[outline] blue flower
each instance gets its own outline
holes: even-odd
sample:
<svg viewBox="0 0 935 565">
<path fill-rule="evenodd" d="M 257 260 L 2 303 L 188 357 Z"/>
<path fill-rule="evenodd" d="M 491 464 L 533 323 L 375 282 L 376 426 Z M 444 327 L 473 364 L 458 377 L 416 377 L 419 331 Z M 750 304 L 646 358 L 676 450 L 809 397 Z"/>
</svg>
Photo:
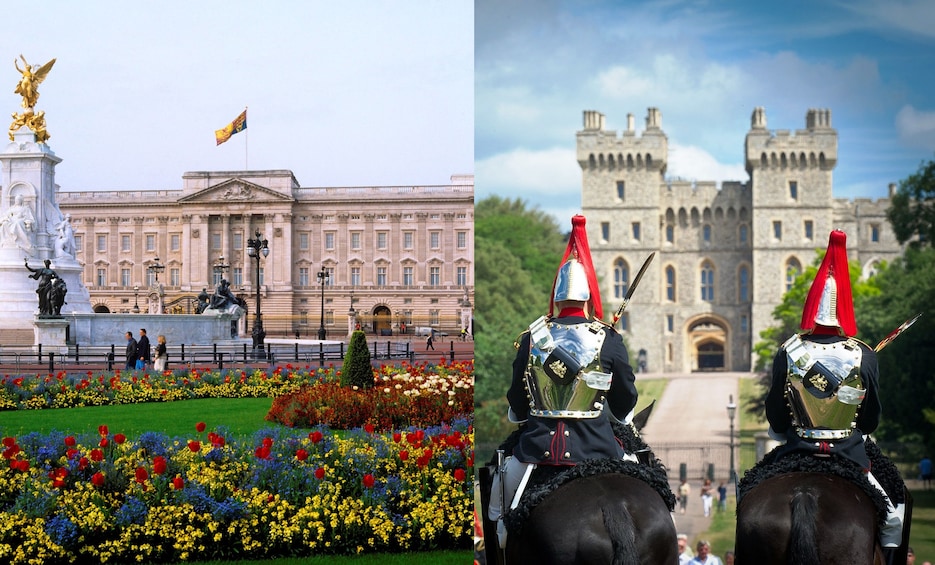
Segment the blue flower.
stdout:
<svg viewBox="0 0 935 565">
<path fill-rule="evenodd" d="M 45 531 L 52 540 L 56 544 L 66 548 L 78 541 L 79 535 L 78 527 L 68 517 L 61 514 L 57 514 L 45 522 Z"/>
</svg>

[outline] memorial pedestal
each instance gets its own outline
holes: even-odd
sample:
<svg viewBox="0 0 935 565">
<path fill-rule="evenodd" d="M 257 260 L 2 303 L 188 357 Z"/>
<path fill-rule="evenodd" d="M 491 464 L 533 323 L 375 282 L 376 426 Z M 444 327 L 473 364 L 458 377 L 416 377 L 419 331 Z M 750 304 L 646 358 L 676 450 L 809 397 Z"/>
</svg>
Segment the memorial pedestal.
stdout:
<svg viewBox="0 0 935 565">
<path fill-rule="evenodd" d="M 34 337 L 36 346 L 41 344 L 43 353 L 52 352 L 62 354 L 68 354 L 67 337 L 67 329 L 69 325 L 69 320 L 62 318 L 36 318 L 34 322 Z"/>
</svg>

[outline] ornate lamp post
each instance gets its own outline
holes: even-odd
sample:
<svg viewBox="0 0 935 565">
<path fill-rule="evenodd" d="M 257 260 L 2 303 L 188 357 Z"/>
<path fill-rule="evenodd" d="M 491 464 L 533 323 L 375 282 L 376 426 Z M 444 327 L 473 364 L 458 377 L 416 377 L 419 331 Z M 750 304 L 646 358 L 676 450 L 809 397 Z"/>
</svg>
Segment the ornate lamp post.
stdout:
<svg viewBox="0 0 935 565">
<path fill-rule="evenodd" d="M 317 274 L 317 278 L 321 286 L 321 308 L 320 327 L 318 331 L 318 340 L 324 340 L 326 336 L 326 331 L 324 325 L 324 287 L 330 276 L 329 272 L 325 268 L 323 264 L 321 269 Z"/>
<path fill-rule="evenodd" d="M 253 349 L 255 350 L 259 349 L 258 355 L 262 358 L 264 355 L 264 346 L 265 332 L 262 325 L 261 308 L 260 283 L 260 261 L 261 257 L 267 257 L 269 253 L 268 240 L 264 239 L 258 228 L 256 229 L 254 238 L 249 238 L 247 244 L 248 246 L 247 250 L 250 257 L 256 260 L 256 309 L 254 326 L 252 331 Z"/>
<path fill-rule="evenodd" d="M 735 469 L 734 440 L 734 419 L 736 412 L 737 406 L 734 402 L 732 393 L 729 397 L 729 402 L 726 407 L 730 423 L 730 476 L 729 480 L 735 484 L 737 481 L 737 474 Z"/>
<path fill-rule="evenodd" d="M 224 273 L 230 269 L 230 264 L 225 263 L 225 259 L 222 254 L 215 262 L 213 269 L 214 272 L 220 276 L 217 278 L 224 278 Z M 268 248 L 265 252 L 268 253 Z M 251 239 L 247 241 L 252 241 Z"/>
<path fill-rule="evenodd" d="M 140 309 L 138 305 L 138 300 L 139 286 L 135 284 L 134 289 L 134 302 L 133 313 L 137 314 L 140 313 Z"/>
<path fill-rule="evenodd" d="M 148 268 L 148 270 L 153 273 L 155 278 L 155 282 L 158 286 L 158 275 L 165 270 L 165 265 L 160 264 L 158 256 L 154 260 L 152 264 Z"/>
</svg>

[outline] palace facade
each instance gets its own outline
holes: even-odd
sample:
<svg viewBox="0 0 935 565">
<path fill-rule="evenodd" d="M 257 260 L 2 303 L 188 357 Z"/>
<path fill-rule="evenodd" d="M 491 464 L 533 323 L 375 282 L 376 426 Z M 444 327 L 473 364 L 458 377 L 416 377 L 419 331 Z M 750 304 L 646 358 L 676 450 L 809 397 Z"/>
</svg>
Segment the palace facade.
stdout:
<svg viewBox="0 0 935 565">
<path fill-rule="evenodd" d="M 761 331 L 774 324 L 772 313 L 795 278 L 826 247 L 833 228 L 847 232 L 848 258 L 861 264 L 865 276 L 881 261 L 890 261 L 903 253 L 885 217 L 890 199 L 834 199 L 832 173 L 837 161 L 837 131 L 831 127 L 831 110 L 808 109 L 803 130 L 767 130 L 765 110 L 754 109 L 744 148 L 748 180 L 732 182 L 692 182 L 667 178 L 668 147 L 659 109 L 650 107 L 641 136 L 634 129 L 632 114 L 628 115 L 628 128 L 622 133 L 604 130 L 605 116 L 597 111 L 584 111 L 584 128 L 577 132 L 577 159 L 583 172 L 582 205 L 606 311 L 613 312 L 622 301 L 631 281 L 651 252 L 656 253 L 618 326 L 624 332 L 635 364 L 651 371 L 684 372 L 703 370 L 750 371 L 755 360 L 750 357 Z"/>
<path fill-rule="evenodd" d="M 195 313 L 201 291 L 212 293 L 222 278 L 229 280 L 233 292 L 247 303 L 247 316 L 241 318 L 239 334 L 249 336 L 259 292 L 264 327 L 269 337 L 316 337 L 323 325 L 330 340 L 343 338 L 357 325 L 379 335 L 396 334 L 403 323 L 409 328 L 429 327 L 452 334 L 471 326 L 474 295 L 473 262 L 473 175 L 454 175 L 446 186 L 301 187 L 290 170 L 185 172 L 182 190 L 89 192 L 57 192 L 60 211 L 71 216 L 77 257 L 95 312 Z M 249 242 L 257 236 L 267 242 L 268 255 L 256 260 L 249 252 Z"/>
</svg>

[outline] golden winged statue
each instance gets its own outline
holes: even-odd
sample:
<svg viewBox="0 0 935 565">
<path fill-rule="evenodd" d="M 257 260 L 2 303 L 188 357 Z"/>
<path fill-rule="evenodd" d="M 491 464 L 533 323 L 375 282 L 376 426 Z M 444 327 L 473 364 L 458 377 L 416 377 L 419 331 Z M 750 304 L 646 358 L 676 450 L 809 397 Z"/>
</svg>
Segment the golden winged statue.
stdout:
<svg viewBox="0 0 935 565">
<path fill-rule="evenodd" d="M 21 73 L 22 77 L 15 88 L 14 92 L 21 95 L 23 99 L 21 104 L 23 108 L 29 109 L 34 108 L 39 96 L 37 88 L 44 80 L 57 59 L 53 59 L 45 64 L 34 70 L 32 65 L 29 64 L 21 53 L 20 57 L 24 64 L 24 69 L 19 68 L 18 60 L 14 59 L 15 68 Z"/>
</svg>

